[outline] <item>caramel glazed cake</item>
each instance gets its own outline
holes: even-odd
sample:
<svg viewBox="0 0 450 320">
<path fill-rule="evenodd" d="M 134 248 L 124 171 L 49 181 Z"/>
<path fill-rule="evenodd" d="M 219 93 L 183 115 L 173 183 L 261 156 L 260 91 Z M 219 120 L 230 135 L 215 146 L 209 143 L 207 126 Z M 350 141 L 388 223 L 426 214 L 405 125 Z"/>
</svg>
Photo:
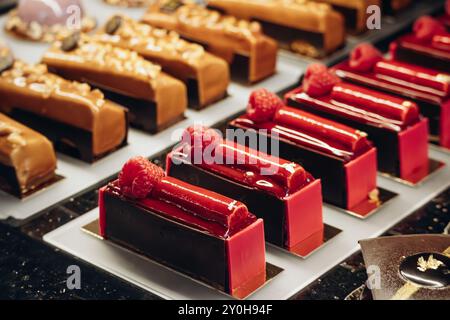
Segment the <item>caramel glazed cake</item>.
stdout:
<svg viewBox="0 0 450 320">
<path fill-rule="evenodd" d="M 259 22 L 267 35 L 278 40 L 282 46 L 286 46 L 294 52 L 315 58 L 324 56 L 336 50 L 344 44 L 345 40 L 345 28 L 343 16 L 332 8 L 329 4 L 303 0 L 267 0 L 263 1 L 257 0 L 209 0 L 207 6 L 235 16 L 242 19 L 246 19 Z"/>
<path fill-rule="evenodd" d="M 145 58 L 161 66 L 163 71 L 184 82 L 187 86 L 189 103 L 189 108 L 200 109 L 223 98 L 226 94 L 230 76 L 228 64 L 224 60 L 204 51 L 202 46 L 184 40 L 175 32 L 157 28 L 141 23 L 122 15 L 116 15 L 111 18 L 96 34 L 92 35 L 92 39 L 104 43 L 135 51 Z"/>
<path fill-rule="evenodd" d="M 107 98 L 128 108 L 130 112 L 130 122 L 135 126 L 151 132 L 158 132 L 179 121 L 184 119 L 184 112 L 187 106 L 187 94 L 185 85 L 179 80 L 172 77 L 161 71 L 161 67 L 148 61 L 133 51 L 116 47 L 106 43 L 94 41 L 86 34 L 75 33 L 61 41 L 55 42 L 51 48 L 45 53 L 42 61 L 47 65 L 50 70 L 68 79 L 84 82 L 101 89 Z"/>
<path fill-rule="evenodd" d="M 0 189 L 17 197 L 21 198 L 27 194 L 37 189 L 55 178 L 56 158 L 51 142 L 40 134 L 0 113 Z"/>
<path fill-rule="evenodd" d="M 54 143 L 56 149 L 87 162 L 92 162 L 126 144 L 128 127 L 127 122 L 127 110 L 111 101 L 105 100 L 102 92 L 98 90 L 92 90 L 89 85 L 67 80 L 49 72 L 45 64 L 29 64 L 11 59 L 8 64 L 3 65 L 0 71 L 0 110 L 8 115 L 43 134 Z"/>
<path fill-rule="evenodd" d="M 185 38 L 203 45 L 210 52 L 224 59 L 230 64 L 233 76 L 237 79 L 247 81 L 251 83 L 259 81 L 275 73 L 278 46 L 275 40 L 266 36 L 263 32 L 260 24 L 228 15 L 224 15 L 217 11 L 209 10 L 203 6 L 189 1 L 169 0 L 161 0 L 153 2 L 141 20 L 153 26 L 175 31 Z"/>
</svg>

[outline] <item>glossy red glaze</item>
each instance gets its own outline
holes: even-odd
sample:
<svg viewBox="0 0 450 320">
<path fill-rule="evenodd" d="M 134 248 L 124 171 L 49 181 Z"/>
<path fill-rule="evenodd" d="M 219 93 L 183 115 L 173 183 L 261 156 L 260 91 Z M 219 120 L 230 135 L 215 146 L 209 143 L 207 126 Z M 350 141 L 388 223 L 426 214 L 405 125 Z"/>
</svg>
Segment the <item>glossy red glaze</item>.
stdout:
<svg viewBox="0 0 450 320">
<path fill-rule="evenodd" d="M 408 126 L 419 121 L 419 112 L 417 106 L 412 101 L 400 99 L 374 90 L 369 90 L 359 86 L 352 85 L 345 83 L 337 84 L 333 89 L 332 94 L 324 97 L 314 98 L 309 96 L 300 89 L 294 91 L 288 94 L 287 97 L 299 103 L 305 104 L 331 114 L 339 115 L 358 122 L 365 123 L 390 130 L 399 132 Z"/>
<path fill-rule="evenodd" d="M 449 83 L 450 75 L 436 70 L 396 61 L 383 60 L 379 62 L 373 72 L 358 72 L 350 68 L 348 61 L 343 61 L 331 69 L 340 77 L 347 80 L 370 87 L 413 99 L 420 104 L 422 102 L 434 104 L 440 106 L 439 122 L 439 140 L 440 145 L 450 149 L 450 88 Z"/>
<path fill-rule="evenodd" d="M 284 197 L 295 192 L 313 180 L 313 178 L 298 164 L 249 148 L 228 140 L 222 139 L 221 143 L 217 144 L 210 158 L 195 158 L 194 152 L 196 152 L 193 148 L 186 150 L 182 147 L 177 153 L 178 158 L 189 160 L 189 162 L 202 168 L 253 188 L 266 191 L 280 198 Z"/>
<path fill-rule="evenodd" d="M 239 202 L 221 195 L 214 192 L 185 183 L 177 179 L 168 177 L 163 179 L 161 184 L 155 189 L 152 197 L 137 200 L 125 198 L 121 193 L 116 180 L 105 187 L 101 189 L 99 201 L 100 211 L 100 227 L 104 235 L 104 219 L 105 213 L 103 207 L 103 195 L 106 191 L 122 197 L 131 204 L 141 206 L 151 211 L 192 227 L 224 239 L 226 239 L 249 226 L 256 221 L 256 217 L 248 212 L 246 206 Z"/>
<path fill-rule="evenodd" d="M 340 135 L 336 134 L 335 136 L 318 134 L 318 132 L 303 130 L 301 126 L 293 126 L 283 123 L 278 123 L 274 121 L 263 123 L 255 123 L 249 119 L 244 115 L 234 120 L 235 123 L 244 128 L 259 130 L 262 129 L 272 136 L 276 135 L 280 138 L 299 145 L 330 155 L 341 158 L 345 161 L 349 161 L 371 148 L 371 144 L 364 135 L 359 131 L 333 121 L 328 120 L 297 109 L 285 106 L 279 110 L 284 110 L 288 114 L 304 117 L 314 123 L 321 123 L 321 126 L 326 127 L 331 130 L 339 132 L 343 130 L 356 136 L 360 135 L 361 141 L 351 144 L 359 147 L 356 149 L 349 148 L 349 144 L 339 140 Z M 347 136 L 345 141 L 348 141 Z"/>
<path fill-rule="evenodd" d="M 391 119 L 398 122 L 402 127 L 417 122 L 419 117 L 419 111 L 417 106 L 414 102 L 365 88 L 356 85 L 345 83 L 341 83 L 333 87 L 331 94 L 331 98 L 336 101 L 376 114 L 384 118 Z"/>
<path fill-rule="evenodd" d="M 424 43 L 415 38 L 415 35 L 409 34 L 399 38 L 391 47 L 391 53 L 393 58 L 396 59 L 395 51 L 396 53 L 396 46 L 401 46 L 406 49 L 418 52 L 425 55 L 437 57 L 445 61 L 450 61 L 450 50 L 433 46 L 432 43 Z"/>
<path fill-rule="evenodd" d="M 432 46 L 439 49 L 446 51 L 450 51 L 450 35 L 448 34 L 444 35 L 437 35 L 433 36 L 432 41 Z"/>
</svg>

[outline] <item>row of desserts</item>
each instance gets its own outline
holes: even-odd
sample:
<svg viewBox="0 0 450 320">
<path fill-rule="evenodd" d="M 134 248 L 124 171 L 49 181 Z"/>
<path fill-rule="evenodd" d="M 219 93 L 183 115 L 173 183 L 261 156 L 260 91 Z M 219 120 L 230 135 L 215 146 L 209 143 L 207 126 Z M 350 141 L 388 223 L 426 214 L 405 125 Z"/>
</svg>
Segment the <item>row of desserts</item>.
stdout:
<svg viewBox="0 0 450 320">
<path fill-rule="evenodd" d="M 302 250 L 304 245 L 317 245 L 321 240 L 320 233 L 323 228 L 321 205 L 322 194 L 325 201 L 348 209 L 368 198 L 377 202 L 376 168 L 404 177 L 411 174 L 419 174 L 428 164 L 428 120 L 419 114 L 420 99 L 414 101 L 364 87 L 371 86 L 372 82 L 351 84 L 342 69 L 368 78 L 375 68 L 380 75 L 386 75 L 383 70 L 391 70 L 387 75 L 407 86 L 440 90 L 448 96 L 448 75 L 439 76 L 435 71 L 397 61 L 384 59 L 376 49 L 364 43 L 355 49 L 348 60 L 329 70 L 323 65 L 311 65 L 306 72 L 301 87 L 286 95 L 286 105 L 273 94 L 263 89 L 253 92 L 249 100 L 246 114 L 231 121 L 227 127 L 253 133 L 277 141 L 280 158 L 249 148 L 247 140 L 224 140 L 212 129 L 201 127 L 191 127 L 186 130 L 181 144 L 168 155 L 165 172 L 141 158 L 132 159 L 124 165 L 118 179 L 100 190 L 100 233 L 106 240 L 117 242 L 237 297 L 244 297 L 265 283 L 264 240 L 292 251 Z M 419 19 L 415 26 L 415 38 L 423 29 L 422 23 L 430 30 L 430 17 Z M 193 245 L 177 246 L 182 241 Z M 440 129 L 449 131 L 449 126 Z"/>
<path fill-rule="evenodd" d="M 367 30 L 366 23 L 368 16 L 368 8 L 373 5 L 382 6 L 384 11 L 397 11 L 408 5 L 410 1 L 381 0 L 356 0 L 352 1 L 332 0 L 311 1 L 307 0 L 286 1 L 274 0 L 261 1 L 251 0 L 240 1 L 234 0 L 209 0 L 205 6 L 189 0 L 160 0 L 152 1 L 141 22 L 179 32 L 183 37 L 202 44 L 211 52 L 221 57 L 233 65 L 235 70 L 245 68 L 240 72 L 251 81 L 257 81 L 273 73 L 275 65 L 277 45 L 270 37 L 277 39 L 283 46 L 301 54 L 318 57 L 331 53 L 344 45 L 345 39 L 345 27 L 359 33 Z M 94 29 L 96 24 L 94 19 L 85 14 L 80 0 L 54 1 L 50 7 L 46 1 L 37 1 L 21 0 L 17 10 L 12 11 L 6 24 L 6 29 L 17 35 L 35 40 L 53 41 L 57 33 L 68 32 L 68 25 L 75 26 L 74 15 L 76 6 L 80 18 L 77 27 L 84 32 Z M 147 5 L 146 1 L 131 1 L 132 5 L 140 4 Z"/>
</svg>

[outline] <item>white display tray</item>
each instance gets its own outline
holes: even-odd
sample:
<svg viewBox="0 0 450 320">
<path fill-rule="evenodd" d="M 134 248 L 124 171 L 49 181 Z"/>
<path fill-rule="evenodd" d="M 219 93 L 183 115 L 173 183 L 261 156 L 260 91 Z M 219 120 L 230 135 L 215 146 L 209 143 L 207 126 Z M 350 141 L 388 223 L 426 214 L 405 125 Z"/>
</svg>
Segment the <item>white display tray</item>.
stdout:
<svg viewBox="0 0 450 320">
<path fill-rule="evenodd" d="M 284 270 L 262 288 L 253 294 L 249 299 L 287 299 L 302 289 L 310 283 L 359 249 L 358 240 L 379 236 L 395 224 L 425 204 L 450 185 L 450 155 L 431 150 L 430 157 L 445 162 L 446 166 L 415 189 L 380 176 L 378 185 L 389 190 L 395 190 L 399 195 L 376 213 L 364 221 L 327 206 L 324 209 L 324 222 L 343 231 L 306 259 L 302 259 L 272 246 L 267 246 L 267 262 L 279 267 Z M 132 283 L 166 299 L 228 299 L 229 297 L 189 278 L 169 270 L 138 255 L 108 242 L 95 237 L 82 231 L 82 227 L 98 218 L 98 208 L 45 235 L 44 241 Z"/>
<path fill-rule="evenodd" d="M 277 73 L 271 77 L 253 86 L 231 83 L 228 90 L 229 97 L 201 111 L 187 110 L 185 120 L 155 135 L 133 129 L 129 130 L 128 146 L 123 148 L 92 164 L 88 164 L 58 153 L 58 173 L 66 178 L 22 200 L 0 191 L 0 220 L 10 218 L 18 220 L 24 220 L 76 194 L 119 171 L 124 162 L 132 156 L 139 155 L 150 157 L 172 145 L 180 138 L 181 130 L 194 123 L 201 123 L 207 125 L 211 125 L 244 109 L 250 92 L 255 88 L 264 87 L 275 92 L 295 83 L 303 70 L 303 67 L 296 66 L 280 57 L 277 67 Z M 7 15 L 1 15 L 0 20 L 0 39 L 4 39 L 11 48 L 17 58 L 30 62 L 38 62 L 48 46 L 47 44 L 37 43 L 17 39 L 4 32 L 3 26 Z M 106 5 L 101 1 L 84 1 L 86 12 L 95 14 L 98 24 L 102 26 L 109 17 L 118 12 L 125 13 L 138 20 L 146 9 L 125 9 Z"/>
</svg>

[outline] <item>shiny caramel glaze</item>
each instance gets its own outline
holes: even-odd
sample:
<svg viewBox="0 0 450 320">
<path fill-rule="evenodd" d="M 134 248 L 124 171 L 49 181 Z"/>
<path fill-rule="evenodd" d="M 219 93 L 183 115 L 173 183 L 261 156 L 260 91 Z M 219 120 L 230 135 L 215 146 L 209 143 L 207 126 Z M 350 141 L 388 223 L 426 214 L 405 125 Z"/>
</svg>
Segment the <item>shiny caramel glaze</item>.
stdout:
<svg viewBox="0 0 450 320">
<path fill-rule="evenodd" d="M 173 76 L 185 82 L 189 79 L 193 79 L 197 80 L 199 88 L 199 95 L 200 105 L 204 106 L 221 99 L 225 94 L 230 80 L 228 64 L 223 60 L 204 51 L 203 47 L 199 45 L 185 41 L 175 32 L 170 32 L 165 30 L 152 27 L 146 24 L 140 23 L 132 19 L 121 15 L 122 21 L 120 28 L 113 34 L 109 34 L 105 32 L 105 27 L 102 27 L 91 39 L 138 52 L 141 56 L 162 66 L 163 70 Z"/>
<path fill-rule="evenodd" d="M 260 24 L 228 15 L 224 15 L 214 10 L 210 10 L 200 5 L 187 2 L 176 9 L 172 12 L 168 12 L 164 8 L 168 1 L 160 0 L 151 5 L 145 15 L 143 16 L 142 21 L 151 25 L 179 32 L 183 36 L 194 41 L 207 45 L 209 51 L 224 59 L 229 63 L 233 62 L 234 54 L 238 54 L 249 58 L 249 81 L 252 82 L 258 81 L 274 73 L 276 66 L 277 43 L 272 39 L 263 34 Z"/>
<path fill-rule="evenodd" d="M 73 81 L 69 81 L 49 72 L 45 64 L 30 64 L 20 61 L 16 61 L 11 69 L 7 70 L 0 74 L 0 94 L 2 98 L 0 102 L 0 110 L 7 113 L 17 108 L 37 114 L 91 132 L 93 137 L 93 151 L 94 155 L 100 155 L 120 145 L 126 137 L 127 124 L 125 109 L 105 99 L 99 90 L 92 90 L 89 85 Z"/>
<path fill-rule="evenodd" d="M 56 157 L 51 143 L 47 138 L 25 126 L 0 113 L 0 163 L 6 166 L 13 167 L 15 170 L 18 183 L 23 194 L 52 179 L 55 175 L 56 163 Z"/>
<path fill-rule="evenodd" d="M 70 79 L 91 83 L 104 89 L 135 98 L 155 102 L 158 109 L 156 113 L 158 125 L 166 123 L 182 115 L 187 107 L 187 94 L 185 85 L 180 81 L 161 71 L 161 67 L 146 60 L 136 52 L 93 40 L 88 35 L 82 34 L 76 48 L 70 51 L 62 51 L 60 41 L 54 43 L 52 47 L 46 52 L 43 58 L 43 62 L 59 73 Z"/>
<path fill-rule="evenodd" d="M 333 51 L 340 47 L 345 41 L 345 33 L 343 17 L 337 12 L 333 10 L 329 4 L 315 2 L 307 0 L 268 0 L 264 1 L 256 0 L 209 0 L 208 4 L 220 9 L 239 18 L 246 19 L 257 19 L 292 28 L 314 33 L 319 33 L 323 35 L 323 50 L 328 53 Z"/>
</svg>

